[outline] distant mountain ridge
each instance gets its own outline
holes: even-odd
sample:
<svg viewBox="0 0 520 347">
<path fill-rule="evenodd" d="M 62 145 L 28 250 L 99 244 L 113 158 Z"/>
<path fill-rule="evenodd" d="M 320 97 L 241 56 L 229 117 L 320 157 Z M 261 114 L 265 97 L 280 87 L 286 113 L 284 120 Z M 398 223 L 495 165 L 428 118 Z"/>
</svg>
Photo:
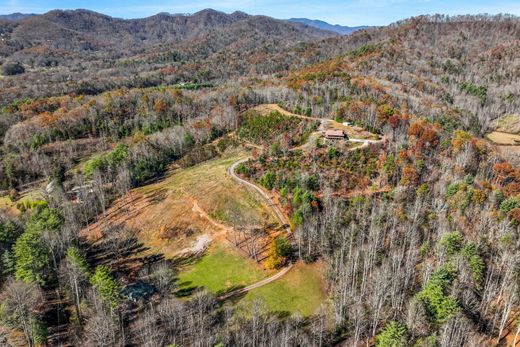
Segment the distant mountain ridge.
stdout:
<svg viewBox="0 0 520 347">
<path fill-rule="evenodd" d="M 36 14 L 28 14 L 22 13 L 16 12 L 18 13 L 14 13 L 5 15 L 0 15 L 0 19 L 9 20 L 15 21 L 23 19 L 30 17 L 37 16 Z"/>
<path fill-rule="evenodd" d="M 89 10 L 55 10 L 39 15 L 8 15 L 11 28 L 7 30 L 5 39 L 10 43 L 8 49 L 19 47 L 32 47 L 45 43 L 55 48 L 64 48 L 68 50 L 88 50 L 107 49 L 107 46 L 129 49 L 138 48 L 161 43 L 179 43 L 193 40 L 197 43 L 211 39 L 207 46 L 214 46 L 217 41 L 221 42 L 227 39 L 225 45 L 236 43 L 246 38 L 243 33 L 257 34 L 263 39 L 274 39 L 286 42 L 300 42 L 336 36 L 337 33 L 313 27 L 300 23 L 294 23 L 263 16 L 252 16 L 239 11 L 229 14 L 210 9 L 206 9 L 190 15 L 160 13 L 149 17 L 136 19 L 119 19 Z M 220 49 L 215 47 L 215 51 Z"/>
<path fill-rule="evenodd" d="M 296 23 L 300 23 L 305 24 L 312 27 L 324 30 L 331 31 L 338 33 L 342 35 L 347 35 L 359 30 L 370 28 L 370 26 L 355 26 L 357 27 L 342 26 L 337 24 L 333 25 L 324 21 L 320 20 L 315 20 L 304 18 L 292 18 L 287 20 Z"/>
</svg>

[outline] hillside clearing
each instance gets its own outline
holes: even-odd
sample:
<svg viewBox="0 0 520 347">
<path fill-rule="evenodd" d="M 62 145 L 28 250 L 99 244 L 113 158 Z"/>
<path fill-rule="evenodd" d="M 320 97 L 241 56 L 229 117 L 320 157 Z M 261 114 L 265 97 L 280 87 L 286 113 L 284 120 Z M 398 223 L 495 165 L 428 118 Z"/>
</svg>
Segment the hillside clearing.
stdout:
<svg viewBox="0 0 520 347">
<path fill-rule="evenodd" d="M 233 181 L 227 173 L 228 167 L 238 160 L 247 156 L 244 152 L 226 153 L 223 157 L 207 161 L 189 168 L 175 169 L 162 180 L 133 190 L 126 196 L 115 202 L 107 212 L 107 217 L 101 219 L 88 230 L 83 230 L 82 234 L 91 240 L 99 239 L 108 225 L 121 224 L 139 231 L 139 238 L 152 252 L 164 254 L 168 258 L 179 256 L 185 249 L 195 247 L 199 236 L 207 234 L 210 239 L 219 238 L 225 240 L 225 235 L 232 227 L 258 225 L 266 223 L 276 224 L 276 220 L 272 215 L 271 209 L 267 206 L 253 193 Z"/>
<path fill-rule="evenodd" d="M 178 276 L 179 292 L 183 295 L 189 295 L 194 289 L 203 288 L 215 294 L 222 293 L 230 289 L 240 286 L 246 286 L 262 279 L 268 276 L 268 272 L 262 270 L 258 264 L 252 260 L 245 257 L 236 250 L 224 244 L 214 244 L 203 257 L 197 260 L 192 264 L 185 267 Z"/>
<path fill-rule="evenodd" d="M 323 271 L 323 267 L 321 263 L 308 264 L 298 263 L 285 276 L 274 282 L 248 292 L 239 304 L 247 309 L 255 300 L 260 299 L 265 303 L 267 309 L 274 312 L 291 314 L 298 312 L 305 316 L 309 316 L 315 313 L 319 308 L 321 304 L 325 302 L 327 296 L 324 283 Z"/>
</svg>

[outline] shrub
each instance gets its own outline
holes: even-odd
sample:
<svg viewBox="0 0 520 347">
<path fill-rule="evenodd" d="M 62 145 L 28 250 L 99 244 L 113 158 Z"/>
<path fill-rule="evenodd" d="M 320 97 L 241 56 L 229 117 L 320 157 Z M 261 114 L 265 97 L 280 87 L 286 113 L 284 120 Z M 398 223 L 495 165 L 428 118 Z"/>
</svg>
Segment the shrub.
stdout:
<svg viewBox="0 0 520 347">
<path fill-rule="evenodd" d="M 455 232 L 448 233 L 443 236 L 439 242 L 439 245 L 441 249 L 445 251 L 447 255 L 453 255 L 459 252 L 462 248 L 464 240 L 463 236 L 457 231 L 453 231 Z"/>
<path fill-rule="evenodd" d="M 14 247 L 14 255 L 16 263 L 16 267 L 15 272 L 16 278 L 28 282 L 37 283 L 41 285 L 45 284 L 49 277 L 47 269 L 49 264 L 50 256 L 48 249 L 41 241 L 41 235 L 44 230 L 52 231 L 56 230 L 62 225 L 63 221 L 62 217 L 57 210 L 46 207 L 41 207 L 32 213 L 26 225 L 24 233 L 18 238 Z"/>
<path fill-rule="evenodd" d="M 328 158 L 331 160 L 335 158 L 339 157 L 339 151 L 334 147 L 330 147 L 328 150 Z"/>
<path fill-rule="evenodd" d="M 519 225 L 520 223 L 520 208 L 515 208 L 510 212 L 510 216 L 513 221 L 516 225 Z"/>
<path fill-rule="evenodd" d="M 101 265 L 96 267 L 94 275 L 90 279 L 91 284 L 96 288 L 99 294 L 106 305 L 112 309 L 116 308 L 120 304 L 120 299 L 121 287 L 117 282 L 112 276 L 108 267 L 104 265 Z"/>
<path fill-rule="evenodd" d="M 404 167 L 402 171 L 402 175 L 400 183 L 402 185 L 416 185 L 419 179 L 419 175 L 415 167 L 409 165 Z"/>
<path fill-rule="evenodd" d="M 419 197 L 422 197 L 428 194 L 429 190 L 429 188 L 427 184 L 425 183 L 423 184 L 422 184 L 417 188 L 416 193 Z"/>
<path fill-rule="evenodd" d="M 23 74 L 25 71 L 25 67 L 24 69 L 23 65 L 18 62 L 7 62 L 2 65 L 2 74 L 6 76 L 10 76 L 14 75 Z"/>
<path fill-rule="evenodd" d="M 431 277 L 422 290 L 416 294 L 416 298 L 423 304 L 428 316 L 428 318 L 432 323 L 441 324 L 449 319 L 459 311 L 459 307 L 456 298 L 446 294 L 455 277 L 456 273 L 452 265 L 450 264 L 446 264 L 438 269 Z"/>
<path fill-rule="evenodd" d="M 454 196 L 458 191 L 464 189 L 466 186 L 464 182 L 452 182 L 448 187 L 446 192 L 446 196 L 449 198 Z"/>
<path fill-rule="evenodd" d="M 500 211 L 505 212 L 503 213 L 508 213 L 514 209 L 519 208 L 520 208 L 520 197 L 511 197 L 501 202 L 499 207 Z"/>
<path fill-rule="evenodd" d="M 464 145 L 470 141 L 471 141 L 472 137 L 470 134 L 462 130 L 455 130 L 453 133 L 452 141 L 451 141 L 453 149 L 455 152 L 459 152 L 463 147 Z"/>
<path fill-rule="evenodd" d="M 281 236 L 275 239 L 275 251 L 276 255 L 285 258 L 291 255 L 292 247 L 291 245 L 287 239 Z"/>
<path fill-rule="evenodd" d="M 481 103 L 483 104 L 486 102 L 487 98 L 487 92 L 488 90 L 486 86 L 479 86 L 474 84 L 470 82 L 462 82 L 459 86 L 461 90 L 465 92 L 470 95 L 474 96 L 480 99 Z"/>
<path fill-rule="evenodd" d="M 393 321 L 386 325 L 382 331 L 375 337 L 377 347 L 403 347 L 407 345 L 407 337 L 406 339 L 407 330 L 406 326 L 397 322 Z"/>
<path fill-rule="evenodd" d="M 485 264 L 482 258 L 478 253 L 477 246 L 472 243 L 467 245 L 463 248 L 461 252 L 466 260 L 471 272 L 472 279 L 477 283 L 481 282 L 484 274 Z"/>
<path fill-rule="evenodd" d="M 276 180 L 276 174 L 272 172 L 268 171 L 260 178 L 260 184 L 266 188 L 270 190 L 272 190 L 274 187 Z"/>
<path fill-rule="evenodd" d="M 319 189 L 319 175 L 317 174 L 313 174 L 307 178 L 305 184 L 306 188 L 312 191 L 315 191 Z"/>
<path fill-rule="evenodd" d="M 128 154 L 128 147 L 123 144 L 118 144 L 115 149 L 106 154 L 96 156 L 86 162 L 84 168 L 84 172 L 87 177 L 92 177 L 95 171 L 106 171 L 110 169 L 115 170 L 122 161 L 127 158 Z"/>
<path fill-rule="evenodd" d="M 360 47 L 349 52 L 348 55 L 351 57 L 360 57 L 367 54 L 374 52 L 379 48 L 379 46 L 374 44 L 367 44 Z"/>
</svg>

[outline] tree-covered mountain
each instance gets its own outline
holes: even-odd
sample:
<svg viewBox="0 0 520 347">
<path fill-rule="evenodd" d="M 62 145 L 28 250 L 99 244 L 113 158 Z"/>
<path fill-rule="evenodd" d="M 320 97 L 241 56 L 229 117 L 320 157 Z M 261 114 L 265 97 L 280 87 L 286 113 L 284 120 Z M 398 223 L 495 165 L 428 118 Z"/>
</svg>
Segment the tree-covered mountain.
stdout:
<svg viewBox="0 0 520 347">
<path fill-rule="evenodd" d="M 10 346 L 40 345 L 247 346 L 511 346 L 520 341 L 520 133 L 520 42 L 520 20 L 513 16 L 419 16 L 386 26 L 357 31 L 345 36 L 267 17 L 207 10 L 189 16 L 164 14 L 128 21 L 83 10 L 57 11 L 17 21 L 1 21 L 0 142 L 0 344 Z"/>
</svg>

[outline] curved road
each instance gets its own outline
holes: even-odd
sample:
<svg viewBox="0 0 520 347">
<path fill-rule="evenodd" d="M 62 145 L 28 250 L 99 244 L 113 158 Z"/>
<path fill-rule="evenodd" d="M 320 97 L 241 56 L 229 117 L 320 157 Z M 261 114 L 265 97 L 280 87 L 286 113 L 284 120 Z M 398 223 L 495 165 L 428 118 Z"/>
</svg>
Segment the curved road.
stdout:
<svg viewBox="0 0 520 347">
<path fill-rule="evenodd" d="M 271 198 L 263 189 L 256 185 L 237 176 L 235 170 L 238 165 L 249 160 L 249 158 L 245 158 L 233 163 L 228 170 L 229 175 L 236 181 L 241 184 L 251 188 L 258 192 L 271 208 L 272 208 L 280 222 L 284 227 L 287 232 L 291 232 L 288 219 L 278 205 L 273 202 Z M 273 276 L 266 278 L 243 288 L 237 289 L 218 297 L 219 300 L 225 300 L 231 297 L 242 294 L 275 281 L 283 276 L 290 271 L 294 264 L 291 263 L 285 267 Z M 385 139 L 375 140 L 350 139 L 351 142 L 361 142 L 362 146 L 353 148 L 350 150 L 357 150 L 365 147 L 372 143 L 378 143 L 386 140 Z"/>
<path fill-rule="evenodd" d="M 246 158 L 234 163 L 228 170 L 229 175 L 236 181 L 241 184 L 252 188 L 259 193 L 262 197 L 273 210 L 280 222 L 284 227 L 286 231 L 291 232 L 287 218 L 279 207 L 275 204 L 267 193 L 259 187 L 254 184 L 243 179 L 237 176 L 235 172 L 236 166 L 250 159 Z M 237 295 L 239 295 L 268 284 L 280 278 L 290 271 L 294 264 L 291 263 L 272 276 L 259 281 L 245 287 L 234 290 L 218 297 L 217 300 L 225 300 Z"/>
<path fill-rule="evenodd" d="M 234 163 L 228 170 L 228 172 L 233 179 L 239 183 L 247 186 L 252 188 L 258 192 L 271 208 L 272 208 L 281 224 L 283 225 L 286 231 L 290 232 L 289 222 L 287 218 L 282 211 L 279 206 L 274 203 L 269 195 L 262 189 L 256 185 L 237 176 L 235 172 L 236 167 L 240 164 L 249 160 L 249 158 L 245 158 Z"/>
<path fill-rule="evenodd" d="M 242 294 L 257 288 L 261 287 L 270 283 L 280 278 L 286 274 L 292 268 L 294 264 L 291 263 L 280 271 L 274 275 L 265 279 L 259 281 L 243 288 L 237 289 L 225 294 L 218 297 L 217 300 L 225 300 L 231 297 Z"/>
</svg>

